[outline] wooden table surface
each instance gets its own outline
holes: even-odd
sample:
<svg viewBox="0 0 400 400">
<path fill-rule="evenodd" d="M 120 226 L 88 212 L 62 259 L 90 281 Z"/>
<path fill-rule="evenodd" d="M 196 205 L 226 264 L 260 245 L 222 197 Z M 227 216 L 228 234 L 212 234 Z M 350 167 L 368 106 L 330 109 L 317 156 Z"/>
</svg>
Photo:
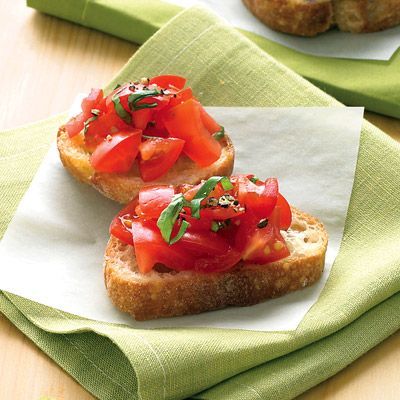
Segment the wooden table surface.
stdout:
<svg viewBox="0 0 400 400">
<path fill-rule="evenodd" d="M 88 91 L 92 87 L 100 87 L 119 70 L 138 47 L 134 44 L 48 16 L 42 15 L 26 8 L 23 0 L 14 1 L 0 0 L 0 22 L 2 26 L 0 40 L 0 74 L 3 100 L 0 104 L 0 130 L 42 119 L 61 111 L 68 109 L 76 93 Z M 0 400 L 37 400 L 42 396 L 49 396 L 57 400 L 85 400 L 94 398 L 23 335 L 0 313 Z M 302 395 L 299 399 L 306 400 L 326 399 L 330 400 L 377 399 L 392 400 L 400 398 L 400 332 L 389 338 L 338 374 Z M 398 140 L 400 139 L 400 121 L 368 113 L 368 118 Z"/>
</svg>

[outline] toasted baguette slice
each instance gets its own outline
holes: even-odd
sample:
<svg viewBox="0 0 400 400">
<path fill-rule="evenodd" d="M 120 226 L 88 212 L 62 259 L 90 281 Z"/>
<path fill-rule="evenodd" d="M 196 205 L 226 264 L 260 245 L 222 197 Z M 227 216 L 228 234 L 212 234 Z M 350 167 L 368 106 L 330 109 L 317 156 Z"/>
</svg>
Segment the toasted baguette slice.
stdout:
<svg viewBox="0 0 400 400">
<path fill-rule="evenodd" d="M 63 128 L 60 128 L 57 136 L 57 145 L 63 165 L 75 178 L 84 183 L 91 185 L 105 196 L 123 204 L 127 203 L 135 197 L 143 186 L 168 184 L 176 185 L 182 182 L 195 184 L 214 175 L 218 175 L 229 176 L 232 172 L 234 161 L 234 148 L 230 139 L 227 135 L 221 140 L 222 148 L 222 152 L 220 158 L 208 167 L 200 168 L 186 156 L 181 156 L 172 168 L 158 180 L 150 182 L 144 182 L 140 177 L 137 162 L 130 172 L 122 174 L 101 173 L 94 170 L 90 163 L 90 154 L 85 148 L 84 143 L 83 132 L 71 139 Z"/>
<path fill-rule="evenodd" d="M 255 16 L 268 26 L 275 30 L 287 33 L 304 36 L 314 36 L 329 29 L 333 23 L 333 10 L 331 0 L 315 0 L 311 1 L 307 0 L 243 0 L 244 3 Z"/>
<path fill-rule="evenodd" d="M 315 218 L 292 207 L 293 219 L 290 229 L 282 233 L 292 254 L 286 258 L 266 265 L 246 265 L 240 263 L 230 271 L 205 274 L 189 271 L 177 272 L 164 269 L 168 272 L 158 272 L 154 270 L 146 275 L 138 272 L 133 246 L 126 245 L 115 237 L 111 237 L 106 249 L 104 266 L 105 282 L 111 300 L 119 309 L 130 314 L 137 320 L 143 320 L 199 313 L 231 306 L 248 306 L 309 286 L 319 279 L 323 270 L 328 238 L 323 225 Z"/>
<path fill-rule="evenodd" d="M 314 36 L 331 28 L 336 25 L 340 30 L 354 33 L 373 32 L 389 28 L 400 24 L 400 0 L 243 0 L 244 3 L 255 16 L 271 28 L 283 32 L 303 36 Z"/>
<path fill-rule="evenodd" d="M 400 0 L 333 0 L 333 6 L 335 22 L 340 30 L 356 33 L 363 33 L 380 31 L 400 24 Z"/>
</svg>

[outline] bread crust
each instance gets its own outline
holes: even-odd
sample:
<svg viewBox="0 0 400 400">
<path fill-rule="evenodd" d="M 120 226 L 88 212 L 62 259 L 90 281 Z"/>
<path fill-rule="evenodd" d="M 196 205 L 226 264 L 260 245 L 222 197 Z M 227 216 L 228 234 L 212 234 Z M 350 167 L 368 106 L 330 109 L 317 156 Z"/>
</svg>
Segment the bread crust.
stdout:
<svg viewBox="0 0 400 400">
<path fill-rule="evenodd" d="M 319 238 L 311 247 L 304 246 L 303 253 L 292 249 L 290 257 L 265 265 L 246 265 L 241 262 L 234 268 L 226 272 L 204 274 L 190 271 L 161 273 L 154 271 L 147 274 L 140 274 L 137 269 L 133 247 L 125 244 L 113 236 L 109 240 L 105 253 L 104 268 L 105 284 L 112 302 L 121 310 L 128 313 L 137 320 L 146 320 L 158 318 L 200 313 L 206 311 L 219 309 L 229 306 L 249 306 L 311 285 L 319 279 L 323 270 L 328 239 L 327 232 L 321 223 L 312 216 L 292 208 L 294 218 L 291 228 L 287 234 L 286 240 L 290 248 L 294 237 L 298 238 L 308 230 L 308 245 L 311 245 L 312 236 Z"/>
<path fill-rule="evenodd" d="M 255 16 L 271 28 L 283 32 L 303 36 L 313 36 L 326 31 L 335 25 L 341 30 L 356 33 L 374 32 L 392 27 L 400 24 L 400 0 L 243 0 L 244 3 Z"/>
<path fill-rule="evenodd" d="M 182 182 L 191 184 L 195 184 L 214 175 L 221 175 L 228 176 L 232 173 L 234 161 L 234 147 L 228 135 L 221 140 L 222 148 L 221 157 L 214 163 L 207 167 L 200 168 L 186 156 L 181 156 L 172 168 L 164 175 L 155 181 L 149 182 L 144 182 L 140 177 L 137 163 L 135 163 L 132 169 L 128 173 L 122 174 L 115 174 L 96 172 L 90 164 L 90 155 L 84 145 L 84 141 L 82 133 L 70 139 L 65 129 L 61 127 L 58 132 L 57 139 L 57 145 L 61 160 L 64 166 L 76 179 L 93 187 L 105 196 L 122 204 L 126 204 L 137 195 L 139 191 L 143 186 L 168 184 L 176 185 Z"/>
</svg>

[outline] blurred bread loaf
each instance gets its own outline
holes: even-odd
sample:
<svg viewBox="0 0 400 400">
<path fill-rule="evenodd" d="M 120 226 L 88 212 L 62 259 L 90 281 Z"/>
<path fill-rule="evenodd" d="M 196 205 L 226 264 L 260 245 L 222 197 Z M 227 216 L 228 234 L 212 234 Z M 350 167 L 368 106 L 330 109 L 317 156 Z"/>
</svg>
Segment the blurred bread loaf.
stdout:
<svg viewBox="0 0 400 400">
<path fill-rule="evenodd" d="M 386 29 L 400 24 L 400 0 L 243 0 L 244 3 L 258 19 L 273 29 L 282 32 L 303 36 L 314 36 L 336 26 L 341 30 L 356 33 L 374 32 Z"/>
</svg>

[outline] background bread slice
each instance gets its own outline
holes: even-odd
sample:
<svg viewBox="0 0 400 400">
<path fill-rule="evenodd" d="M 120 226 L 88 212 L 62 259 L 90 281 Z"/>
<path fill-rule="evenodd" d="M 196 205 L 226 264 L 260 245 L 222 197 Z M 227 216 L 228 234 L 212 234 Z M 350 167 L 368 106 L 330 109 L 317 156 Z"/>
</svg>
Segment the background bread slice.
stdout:
<svg viewBox="0 0 400 400">
<path fill-rule="evenodd" d="M 291 228 L 286 232 L 282 232 L 291 252 L 290 257 L 265 265 L 245 265 L 241 263 L 228 272 L 204 274 L 189 271 L 181 272 L 161 272 L 153 271 L 147 274 L 138 273 L 133 247 L 125 244 L 112 236 L 106 248 L 104 265 L 105 283 L 111 300 L 119 309 L 130 314 L 137 320 L 145 320 L 157 318 L 199 313 L 231 306 L 248 306 L 309 286 L 319 279 L 323 270 L 328 238 L 323 225 L 315 218 L 292 207 L 293 217 Z"/>
<path fill-rule="evenodd" d="M 356 33 L 369 32 L 373 32 L 389 28 L 394 26 L 400 24 L 400 0 L 333 0 L 333 4 L 335 20 L 340 30 Z"/>
<path fill-rule="evenodd" d="M 243 0 L 244 3 L 257 18 L 273 29 L 283 32 L 304 36 L 314 36 L 329 29 L 336 24 L 340 30 L 356 33 L 379 31 L 400 24 L 400 0 Z"/>
<path fill-rule="evenodd" d="M 183 182 L 191 184 L 195 184 L 214 175 L 231 175 L 234 162 L 234 148 L 230 139 L 227 135 L 220 141 L 223 147 L 221 157 L 215 162 L 209 166 L 204 168 L 200 168 L 186 156 L 181 156 L 173 167 L 163 176 L 158 180 L 145 183 L 140 177 L 138 168 L 136 163 L 130 172 L 125 174 L 120 174 L 100 173 L 95 171 L 90 164 L 90 155 L 85 148 L 83 134 L 79 134 L 71 139 L 63 128 L 59 128 L 57 139 L 57 145 L 63 165 L 77 179 L 82 182 L 92 186 L 104 195 L 118 202 L 125 204 L 138 194 L 141 187 L 148 185 L 154 185 L 169 184 L 176 185 Z"/>
<path fill-rule="evenodd" d="M 314 36 L 329 29 L 333 23 L 333 9 L 331 0 L 317 0 L 313 1 L 305 0 L 243 0 L 244 3 L 257 18 L 270 27 L 278 31 L 304 36 Z"/>
</svg>

